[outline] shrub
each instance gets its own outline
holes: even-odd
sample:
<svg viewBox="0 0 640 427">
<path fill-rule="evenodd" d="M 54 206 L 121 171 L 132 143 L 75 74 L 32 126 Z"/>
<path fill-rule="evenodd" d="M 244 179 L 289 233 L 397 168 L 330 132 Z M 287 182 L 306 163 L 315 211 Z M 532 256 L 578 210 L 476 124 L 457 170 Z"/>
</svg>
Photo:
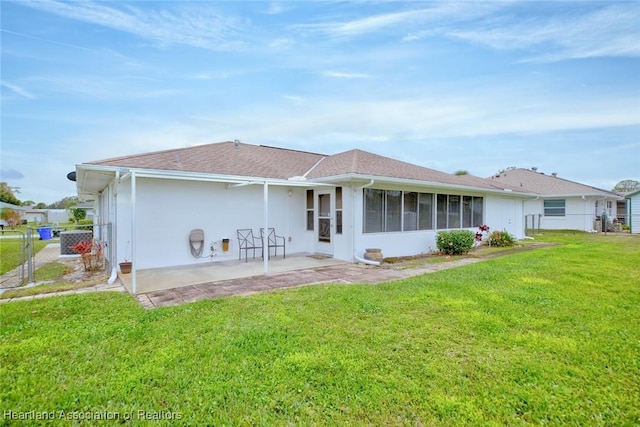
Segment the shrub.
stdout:
<svg viewBox="0 0 640 427">
<path fill-rule="evenodd" d="M 515 238 L 508 233 L 509 232 L 503 231 L 494 231 L 489 235 L 488 242 L 490 246 L 499 247 L 507 247 L 514 246 L 515 242 Z"/>
<path fill-rule="evenodd" d="M 81 255 L 81 258 L 83 265 L 85 271 L 95 271 L 101 269 L 103 266 L 103 252 L 102 245 L 95 241 L 81 241 L 72 246 L 73 251 Z"/>
<path fill-rule="evenodd" d="M 440 252 L 449 255 L 456 255 L 465 254 L 469 252 L 473 246 L 475 239 L 475 235 L 472 231 L 466 230 L 454 230 L 452 231 L 444 231 L 438 232 L 436 240 L 437 246 Z"/>
</svg>

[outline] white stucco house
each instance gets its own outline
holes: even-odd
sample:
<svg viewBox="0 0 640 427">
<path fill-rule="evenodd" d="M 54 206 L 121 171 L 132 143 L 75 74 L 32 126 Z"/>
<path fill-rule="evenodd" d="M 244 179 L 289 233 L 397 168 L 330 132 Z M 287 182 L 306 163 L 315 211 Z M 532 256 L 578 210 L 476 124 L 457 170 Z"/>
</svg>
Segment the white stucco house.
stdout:
<svg viewBox="0 0 640 427">
<path fill-rule="evenodd" d="M 606 218 L 609 223 L 618 217 L 617 202 L 625 199 L 615 192 L 601 189 L 558 177 L 555 173 L 547 175 L 534 169 L 511 168 L 490 178 L 493 182 L 510 185 L 537 194 L 537 197 L 526 200 L 524 204 L 524 215 L 534 219 L 536 228 L 557 230 L 562 229 L 588 231 L 602 231 L 602 219 Z"/>
<path fill-rule="evenodd" d="M 640 190 L 633 192 L 626 195 L 628 211 L 630 230 L 631 234 L 640 234 Z"/>
<path fill-rule="evenodd" d="M 435 237 L 439 230 L 464 228 L 476 231 L 479 224 L 487 224 L 494 230 L 506 230 L 518 239 L 524 238 L 523 205 L 535 195 L 500 181 L 470 176 L 456 176 L 359 150 L 327 155 L 235 142 L 223 142 L 185 148 L 127 156 L 78 164 L 76 168 L 77 191 L 81 200 L 94 200 L 94 219 L 96 223 L 111 223 L 113 236 L 112 266 L 126 259 L 133 262 L 135 270 L 212 262 L 212 257 L 195 258 L 191 250 L 190 235 L 193 230 L 203 229 L 207 255 L 212 247 L 216 254 L 214 261 L 238 259 L 240 255 L 236 230 L 251 228 L 258 236 L 261 228 L 275 228 L 277 234 L 286 238 L 286 253 L 317 253 L 353 263 L 362 257 L 366 248 L 381 248 L 385 256 L 404 256 L 427 252 L 436 248 Z M 228 239 L 228 250 L 224 252 L 221 241 Z"/>
</svg>

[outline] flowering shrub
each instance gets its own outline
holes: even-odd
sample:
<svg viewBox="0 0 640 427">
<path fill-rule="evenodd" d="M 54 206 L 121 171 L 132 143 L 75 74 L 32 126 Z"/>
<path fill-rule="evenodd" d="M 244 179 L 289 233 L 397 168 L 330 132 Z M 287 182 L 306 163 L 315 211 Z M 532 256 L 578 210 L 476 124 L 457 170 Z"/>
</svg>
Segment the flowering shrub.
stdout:
<svg viewBox="0 0 640 427">
<path fill-rule="evenodd" d="M 488 232 L 490 228 L 488 225 L 483 224 L 478 226 L 478 230 L 475 234 L 475 240 L 477 245 L 481 244 L 483 240 L 483 234 L 484 232 Z"/>
<path fill-rule="evenodd" d="M 103 254 L 102 245 L 93 240 L 91 241 L 82 241 L 75 244 L 70 248 L 76 253 L 80 254 L 83 265 L 85 271 L 94 271 L 102 268 L 103 260 Z"/>
<path fill-rule="evenodd" d="M 474 233 L 468 230 L 454 230 L 450 231 L 442 231 L 437 233 L 436 242 L 439 252 L 449 255 L 456 255 L 465 254 L 469 252 L 473 246 L 475 238 Z"/>
<path fill-rule="evenodd" d="M 489 235 L 488 242 L 490 246 L 501 247 L 507 247 L 514 246 L 515 242 L 515 238 L 508 233 L 509 232 L 503 231 L 494 231 Z"/>
</svg>

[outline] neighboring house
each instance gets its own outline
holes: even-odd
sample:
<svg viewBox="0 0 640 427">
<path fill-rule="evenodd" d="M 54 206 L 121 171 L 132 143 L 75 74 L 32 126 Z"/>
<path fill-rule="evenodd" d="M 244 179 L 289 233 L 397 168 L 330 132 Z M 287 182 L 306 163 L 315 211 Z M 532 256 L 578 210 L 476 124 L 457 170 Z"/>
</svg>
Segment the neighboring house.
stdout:
<svg viewBox="0 0 640 427">
<path fill-rule="evenodd" d="M 134 269 L 142 269 L 239 259 L 236 229 L 251 228 L 259 235 L 260 227 L 275 227 L 277 234 L 285 237 L 287 253 L 317 253 L 352 262 L 362 258 L 366 248 L 381 248 L 385 256 L 413 255 L 434 250 L 437 230 L 466 228 L 475 231 L 480 224 L 487 224 L 494 230 L 506 230 L 518 239 L 524 238 L 523 201 L 532 198 L 531 193 L 497 181 L 468 175 L 456 176 L 359 150 L 353 150 L 334 155 L 327 155 L 235 142 L 225 142 L 135 155 L 80 164 L 75 167 L 78 194 L 81 200 L 94 200 L 96 221 L 113 224 L 114 265 L 126 259 L 134 262 Z M 189 235 L 193 229 L 204 229 L 205 250 L 202 258 L 195 258 L 190 251 Z M 221 242 L 229 238 L 229 251 L 223 252 Z M 214 256 L 209 256 L 209 247 L 215 248 Z"/>
<path fill-rule="evenodd" d="M 43 224 L 48 222 L 48 209 L 38 209 L 31 207 L 26 207 L 24 213 L 24 218 L 27 222 L 37 224 Z"/>
<path fill-rule="evenodd" d="M 21 222 L 24 218 L 24 216 L 26 209 L 25 207 L 11 204 L 4 202 L 0 202 L 0 210 L 7 209 L 11 209 L 19 213 Z M 5 220 L 4 220 L 0 218 L 0 223 L 3 227 L 7 227 L 8 225 Z"/>
<path fill-rule="evenodd" d="M 633 192 L 626 195 L 626 199 L 628 200 L 628 211 L 630 230 L 631 234 L 640 234 L 640 190 Z"/>
<path fill-rule="evenodd" d="M 517 168 L 507 170 L 492 177 L 492 181 L 513 186 L 536 193 L 536 196 L 525 201 L 523 213 L 535 219 L 535 228 L 548 229 L 566 229 L 590 231 L 602 231 L 602 220 L 606 218 L 608 224 L 618 217 L 617 202 L 624 198 L 615 192 L 600 189 L 558 177 L 555 173 L 548 175 L 534 170 Z"/>
<path fill-rule="evenodd" d="M 38 209 L 31 207 L 25 207 L 24 215 L 24 219 L 35 224 L 48 224 L 65 223 L 69 222 L 71 217 L 73 216 L 71 210 L 78 208 L 86 211 L 86 219 L 93 219 L 93 203 L 83 203 L 68 209 Z"/>
</svg>

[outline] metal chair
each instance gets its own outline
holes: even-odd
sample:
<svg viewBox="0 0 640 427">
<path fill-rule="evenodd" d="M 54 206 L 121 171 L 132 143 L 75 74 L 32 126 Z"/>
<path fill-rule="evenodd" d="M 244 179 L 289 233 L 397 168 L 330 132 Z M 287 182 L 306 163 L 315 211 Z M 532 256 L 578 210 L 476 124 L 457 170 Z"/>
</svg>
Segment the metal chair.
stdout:
<svg viewBox="0 0 640 427">
<path fill-rule="evenodd" d="M 262 243 L 262 239 L 257 239 L 253 234 L 252 229 L 237 229 L 237 233 L 239 250 L 239 260 L 241 260 L 241 253 L 244 249 L 245 253 L 245 262 L 248 262 L 248 251 L 253 249 L 253 258 L 255 258 L 257 248 L 260 249 L 262 257 L 264 256 L 264 252 Z"/>
<path fill-rule="evenodd" d="M 285 243 L 286 241 L 284 237 L 276 235 L 275 228 L 268 228 L 267 241 L 267 249 L 269 260 L 270 258 L 270 249 L 274 247 L 274 256 L 277 256 L 277 248 L 283 248 L 283 258 L 286 258 L 286 250 Z M 264 228 L 261 228 L 260 230 L 263 241 L 265 237 L 264 234 Z"/>
</svg>

